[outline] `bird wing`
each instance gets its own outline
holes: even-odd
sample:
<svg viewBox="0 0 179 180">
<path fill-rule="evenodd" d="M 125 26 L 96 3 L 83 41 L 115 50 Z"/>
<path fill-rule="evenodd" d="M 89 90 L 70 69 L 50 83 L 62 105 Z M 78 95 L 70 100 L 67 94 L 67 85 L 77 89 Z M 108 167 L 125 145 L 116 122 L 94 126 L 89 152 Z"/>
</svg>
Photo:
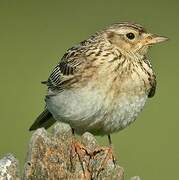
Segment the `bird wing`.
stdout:
<svg viewBox="0 0 179 180">
<path fill-rule="evenodd" d="M 51 89 L 61 89 L 64 85 L 65 84 L 74 78 L 77 73 L 81 68 L 80 66 L 84 64 L 85 64 L 86 59 L 84 55 L 83 57 L 83 50 L 81 45 L 77 45 L 67 51 L 62 58 L 55 68 L 54 68 L 47 81 L 41 83 L 48 85 L 47 86 Z"/>
<path fill-rule="evenodd" d="M 157 83 L 155 73 L 153 72 L 151 63 L 149 59 L 145 56 L 144 57 L 143 62 L 145 63 L 152 72 L 148 74 L 150 76 L 148 80 L 149 80 L 150 86 L 149 92 L 148 93 L 148 97 L 151 98 L 155 95 Z"/>
<path fill-rule="evenodd" d="M 151 87 L 149 92 L 148 97 L 151 98 L 155 95 L 156 90 L 156 86 L 157 84 L 155 75 L 153 75 L 153 79 L 150 81 Z"/>
</svg>

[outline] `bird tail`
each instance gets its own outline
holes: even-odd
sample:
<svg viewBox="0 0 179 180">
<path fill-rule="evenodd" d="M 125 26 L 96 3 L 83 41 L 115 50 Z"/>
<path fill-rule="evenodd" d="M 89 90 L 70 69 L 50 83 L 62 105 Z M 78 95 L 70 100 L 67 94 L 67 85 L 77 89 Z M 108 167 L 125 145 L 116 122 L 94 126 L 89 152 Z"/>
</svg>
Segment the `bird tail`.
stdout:
<svg viewBox="0 0 179 180">
<path fill-rule="evenodd" d="M 52 115 L 46 108 L 36 119 L 34 123 L 33 123 L 29 129 L 29 131 L 35 130 L 39 128 L 44 127 L 46 129 L 53 125 L 56 121 L 52 116 Z"/>
</svg>

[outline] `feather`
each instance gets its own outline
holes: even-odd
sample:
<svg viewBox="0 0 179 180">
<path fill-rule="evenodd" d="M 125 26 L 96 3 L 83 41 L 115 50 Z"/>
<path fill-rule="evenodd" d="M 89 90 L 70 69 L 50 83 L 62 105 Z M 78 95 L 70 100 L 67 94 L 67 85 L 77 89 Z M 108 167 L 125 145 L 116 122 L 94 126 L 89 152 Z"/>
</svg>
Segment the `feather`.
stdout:
<svg viewBox="0 0 179 180">
<path fill-rule="evenodd" d="M 53 125 L 56 121 L 52 116 L 52 115 L 46 108 L 36 119 L 34 123 L 33 123 L 29 129 L 30 131 L 35 130 L 39 128 L 44 127 L 46 129 Z"/>
<path fill-rule="evenodd" d="M 155 95 L 156 89 L 156 84 L 157 86 L 156 80 L 154 75 L 154 78 L 152 82 L 151 83 L 151 88 L 149 92 L 148 97 L 151 98 Z"/>
</svg>

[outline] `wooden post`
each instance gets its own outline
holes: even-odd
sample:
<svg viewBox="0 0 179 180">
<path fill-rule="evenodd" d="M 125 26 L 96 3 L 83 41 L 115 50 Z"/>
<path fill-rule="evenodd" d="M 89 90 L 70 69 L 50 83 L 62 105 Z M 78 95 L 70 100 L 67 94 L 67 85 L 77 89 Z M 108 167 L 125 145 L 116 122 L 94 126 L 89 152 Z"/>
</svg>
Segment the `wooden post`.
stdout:
<svg viewBox="0 0 179 180">
<path fill-rule="evenodd" d="M 92 134 L 88 133 L 84 133 L 80 138 L 76 138 L 72 135 L 72 131 L 69 125 L 62 123 L 56 123 L 51 133 L 49 133 L 43 128 L 39 129 L 33 133 L 32 137 L 30 142 L 23 174 L 20 178 L 18 162 L 12 155 L 8 155 L 0 160 L 0 180 L 21 180 L 19 179 L 28 180 L 90 180 L 114 180 L 124 180 L 124 173 L 123 168 L 113 162 L 112 158 L 106 158 L 108 154 L 108 149 L 103 147 L 99 146 L 95 138 Z M 72 144 L 77 144 L 82 145 L 83 148 L 79 149 L 78 153 Z M 140 180 L 139 177 L 134 177 L 130 180 Z M 95 151 L 98 149 L 101 151 Z"/>
</svg>

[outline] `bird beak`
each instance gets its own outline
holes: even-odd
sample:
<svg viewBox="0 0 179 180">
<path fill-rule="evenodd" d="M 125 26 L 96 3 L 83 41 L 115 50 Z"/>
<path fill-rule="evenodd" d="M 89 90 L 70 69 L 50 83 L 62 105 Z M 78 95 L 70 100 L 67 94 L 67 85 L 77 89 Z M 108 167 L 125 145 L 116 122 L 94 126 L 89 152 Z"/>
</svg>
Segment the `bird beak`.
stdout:
<svg viewBox="0 0 179 180">
<path fill-rule="evenodd" d="M 147 45 L 151 45 L 163 42 L 168 40 L 169 38 L 166 37 L 153 34 L 147 34 L 145 38 L 145 40 L 144 44 Z"/>
</svg>

